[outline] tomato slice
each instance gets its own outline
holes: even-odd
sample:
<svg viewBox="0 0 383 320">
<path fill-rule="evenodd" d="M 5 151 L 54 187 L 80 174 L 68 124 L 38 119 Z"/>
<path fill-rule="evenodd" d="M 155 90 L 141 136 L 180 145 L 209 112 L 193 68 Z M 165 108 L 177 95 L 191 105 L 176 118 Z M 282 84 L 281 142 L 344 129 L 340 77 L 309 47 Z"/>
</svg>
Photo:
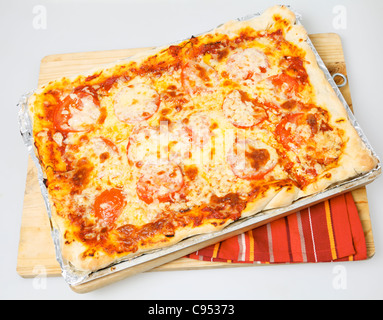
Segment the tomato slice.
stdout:
<svg viewBox="0 0 383 320">
<path fill-rule="evenodd" d="M 93 95 L 84 91 L 77 91 L 68 95 L 67 95 L 55 109 L 53 116 L 53 121 L 56 129 L 62 132 L 77 132 L 88 131 L 91 127 L 91 126 L 97 122 L 101 114 L 98 101 L 94 97 Z"/>
<path fill-rule="evenodd" d="M 120 215 L 126 203 L 124 194 L 123 194 L 122 190 L 116 188 L 112 188 L 102 192 L 102 193 L 97 196 L 95 200 L 94 207 L 95 216 L 105 222 L 109 225 L 113 225 L 116 220 Z"/>
<path fill-rule="evenodd" d="M 296 79 L 296 81 L 303 85 L 307 82 L 308 76 L 308 75 L 304 66 L 304 61 L 303 59 L 299 57 L 289 56 L 285 56 L 281 59 L 280 63 L 280 67 L 285 68 L 285 72 L 291 76 Z"/>
<path fill-rule="evenodd" d="M 69 109 L 70 105 L 74 105 L 75 103 L 72 98 L 68 95 L 69 96 L 66 96 L 64 100 L 56 107 L 53 118 L 54 124 L 57 129 L 64 132 L 71 131 L 68 122 L 70 115 Z"/>
<path fill-rule="evenodd" d="M 299 82 L 294 78 L 287 74 L 283 72 L 281 74 L 273 76 L 269 78 L 274 86 L 279 91 L 283 93 L 289 98 L 290 98 L 296 93 L 299 91 Z"/>
<path fill-rule="evenodd" d="M 143 166 L 140 173 L 142 173 L 137 183 L 136 188 L 137 194 L 140 199 L 146 203 L 149 204 L 156 200 L 160 202 L 172 202 L 177 193 L 182 189 L 184 182 L 183 173 L 178 165 L 170 163 L 156 165 L 150 164 Z"/>
<path fill-rule="evenodd" d="M 338 158 L 342 144 L 342 140 L 337 131 L 333 130 L 327 121 L 325 115 L 318 113 L 298 113 L 286 115 L 277 126 L 275 132 L 277 140 L 281 143 L 286 150 L 293 151 L 302 161 L 305 159 L 310 159 L 310 163 L 314 161 L 322 165 L 326 165 L 334 161 Z"/>
<path fill-rule="evenodd" d="M 303 129 L 301 126 L 304 122 L 305 113 L 296 113 L 294 114 L 287 114 L 281 121 L 277 126 L 276 129 L 277 140 L 282 143 L 285 148 L 289 150 L 299 148 L 306 140 L 302 135 L 303 132 L 299 132 Z"/>
<path fill-rule="evenodd" d="M 313 114 L 311 113 L 306 114 L 302 113 L 295 113 L 291 114 L 287 114 L 276 127 L 276 132 L 277 138 L 287 150 L 297 150 L 302 148 L 302 146 L 308 145 L 315 145 L 315 142 L 313 141 L 313 137 L 320 132 L 328 131 L 330 128 L 326 122 L 321 117 L 318 113 Z"/>
<path fill-rule="evenodd" d="M 260 81 L 269 68 L 269 64 L 267 56 L 262 52 L 254 48 L 248 48 L 246 49 L 241 49 L 232 54 L 228 59 L 226 64 L 226 68 L 230 78 L 236 81 L 242 82 L 249 83 L 249 81 L 254 82 Z"/>
</svg>

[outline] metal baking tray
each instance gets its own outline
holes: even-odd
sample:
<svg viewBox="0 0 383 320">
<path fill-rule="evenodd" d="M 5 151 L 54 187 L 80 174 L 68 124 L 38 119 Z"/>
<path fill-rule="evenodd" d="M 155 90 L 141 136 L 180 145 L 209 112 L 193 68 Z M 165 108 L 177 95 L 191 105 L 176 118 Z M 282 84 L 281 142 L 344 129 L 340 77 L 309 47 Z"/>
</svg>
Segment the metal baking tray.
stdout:
<svg viewBox="0 0 383 320">
<path fill-rule="evenodd" d="M 240 219 L 232 223 L 220 231 L 204 234 L 189 237 L 170 247 L 154 250 L 133 258 L 119 261 L 104 269 L 89 273 L 80 272 L 75 269 L 61 256 L 59 231 L 51 225 L 51 231 L 56 253 L 56 258 L 60 265 L 63 278 L 75 291 L 86 292 L 89 285 L 97 280 L 99 286 L 148 270 L 186 255 L 207 246 L 262 225 L 337 195 L 363 186 L 375 180 L 381 173 L 381 165 L 380 161 L 361 128 L 331 75 L 317 52 L 309 37 L 307 41 L 314 53 L 319 66 L 347 111 L 350 121 L 367 147 L 378 160 L 378 164 L 373 170 L 343 182 L 335 184 L 323 191 L 314 195 L 299 199 L 288 206 L 276 209 L 268 210 L 257 213 L 252 216 Z M 18 117 L 21 135 L 28 150 L 38 170 L 38 179 L 49 217 L 52 218 L 47 189 L 43 181 L 43 173 L 39 162 L 34 152 L 34 144 L 32 130 L 32 123 L 28 111 L 28 100 L 33 91 L 23 95 L 18 104 L 19 112 Z M 259 12 L 236 20 L 241 21 L 247 20 L 260 15 Z M 295 12 L 298 24 L 301 24 L 301 15 Z"/>
</svg>

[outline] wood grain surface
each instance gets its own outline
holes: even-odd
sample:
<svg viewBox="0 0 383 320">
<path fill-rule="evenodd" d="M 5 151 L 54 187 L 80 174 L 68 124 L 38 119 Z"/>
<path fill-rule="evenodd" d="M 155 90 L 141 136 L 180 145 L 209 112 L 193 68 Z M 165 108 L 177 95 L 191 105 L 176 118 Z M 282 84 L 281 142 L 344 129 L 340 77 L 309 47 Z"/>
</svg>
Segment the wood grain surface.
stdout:
<svg viewBox="0 0 383 320">
<path fill-rule="evenodd" d="M 55 252 L 50 232 L 50 224 L 40 189 L 37 177 L 37 170 L 31 158 L 29 157 L 27 173 L 18 252 L 17 265 L 17 273 L 23 277 L 33 277 L 40 273 L 43 269 L 48 276 L 59 276 L 62 272 L 56 259 Z M 100 65 L 105 64 L 127 57 L 146 49 L 145 48 L 129 49 L 79 53 L 57 54 L 44 57 L 41 61 L 38 85 L 60 77 L 72 75 L 86 71 Z M 310 35 L 314 45 L 331 73 L 340 73 L 347 75 L 342 46 L 340 37 L 336 34 L 325 33 Z M 368 257 L 371 258 L 375 252 L 366 189 L 362 187 L 352 192 L 356 202 L 364 231 L 366 240 Z M 178 270 L 205 268 L 235 267 L 237 264 L 201 261 L 185 258 L 178 259 L 150 270 L 151 271 Z M 348 84 L 340 89 L 347 102 L 352 107 L 351 95 Z M 237 265 L 243 267 L 244 263 Z"/>
</svg>

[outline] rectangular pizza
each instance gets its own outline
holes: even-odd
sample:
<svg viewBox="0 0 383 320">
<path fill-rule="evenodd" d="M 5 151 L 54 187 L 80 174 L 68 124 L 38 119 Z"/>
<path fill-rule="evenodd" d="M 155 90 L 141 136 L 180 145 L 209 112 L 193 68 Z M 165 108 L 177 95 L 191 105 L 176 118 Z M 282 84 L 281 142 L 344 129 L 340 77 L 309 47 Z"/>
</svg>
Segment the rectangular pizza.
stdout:
<svg viewBox="0 0 383 320">
<path fill-rule="evenodd" d="M 41 166 L 49 198 L 53 226 L 58 230 L 62 257 L 76 269 L 89 272 L 99 270 L 122 260 L 130 259 L 149 251 L 170 246 L 190 236 L 218 231 L 236 220 L 267 210 L 291 205 L 294 201 L 320 192 L 333 185 L 370 171 L 378 165 L 378 160 L 362 140 L 350 121 L 346 110 L 317 64 L 316 58 L 307 41 L 307 34 L 302 25 L 297 24 L 294 12 L 283 6 L 276 6 L 249 20 L 230 21 L 211 31 L 178 43 L 149 50 L 129 58 L 71 77 L 64 77 L 40 86 L 28 99 L 28 110 L 33 127 L 34 150 Z"/>
</svg>

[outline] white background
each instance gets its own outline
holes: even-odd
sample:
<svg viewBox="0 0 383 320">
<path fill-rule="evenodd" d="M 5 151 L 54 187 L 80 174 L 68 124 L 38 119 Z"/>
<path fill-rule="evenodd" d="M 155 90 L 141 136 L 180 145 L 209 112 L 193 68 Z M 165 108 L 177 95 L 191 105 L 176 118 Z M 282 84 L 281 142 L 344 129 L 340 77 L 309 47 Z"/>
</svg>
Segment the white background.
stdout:
<svg viewBox="0 0 383 320">
<path fill-rule="evenodd" d="M 60 277 L 51 277 L 42 282 L 32 279 L 21 278 L 16 271 L 16 264 L 28 155 L 19 133 L 16 104 L 22 94 L 36 87 L 40 61 L 46 55 L 62 53 L 131 48 L 160 45 L 186 38 L 212 28 L 225 21 L 263 10 L 274 4 L 289 4 L 303 15 L 303 22 L 309 33 L 337 32 L 342 38 L 353 103 L 357 118 L 378 155 L 383 156 L 382 54 L 383 0 L 363 0 L 282 1 L 240 0 L 200 0 L 196 1 L 176 0 L 101 0 L 39 1 L 1 0 L 0 5 L 0 156 L 0 298 L 5 299 L 383 299 L 383 236 L 382 195 L 383 178 L 379 179 L 367 187 L 376 250 L 376 254 L 371 260 L 357 262 L 264 266 L 219 269 L 144 273 L 90 293 L 81 295 L 73 292 Z M 37 4 L 46 8 L 46 29 L 38 29 L 33 23 L 35 16 L 33 9 Z M 333 9 L 340 5 L 346 10 L 346 24 L 340 27 L 333 23 L 337 16 Z M 344 287 L 339 287 L 337 280 L 342 275 Z"/>
</svg>

